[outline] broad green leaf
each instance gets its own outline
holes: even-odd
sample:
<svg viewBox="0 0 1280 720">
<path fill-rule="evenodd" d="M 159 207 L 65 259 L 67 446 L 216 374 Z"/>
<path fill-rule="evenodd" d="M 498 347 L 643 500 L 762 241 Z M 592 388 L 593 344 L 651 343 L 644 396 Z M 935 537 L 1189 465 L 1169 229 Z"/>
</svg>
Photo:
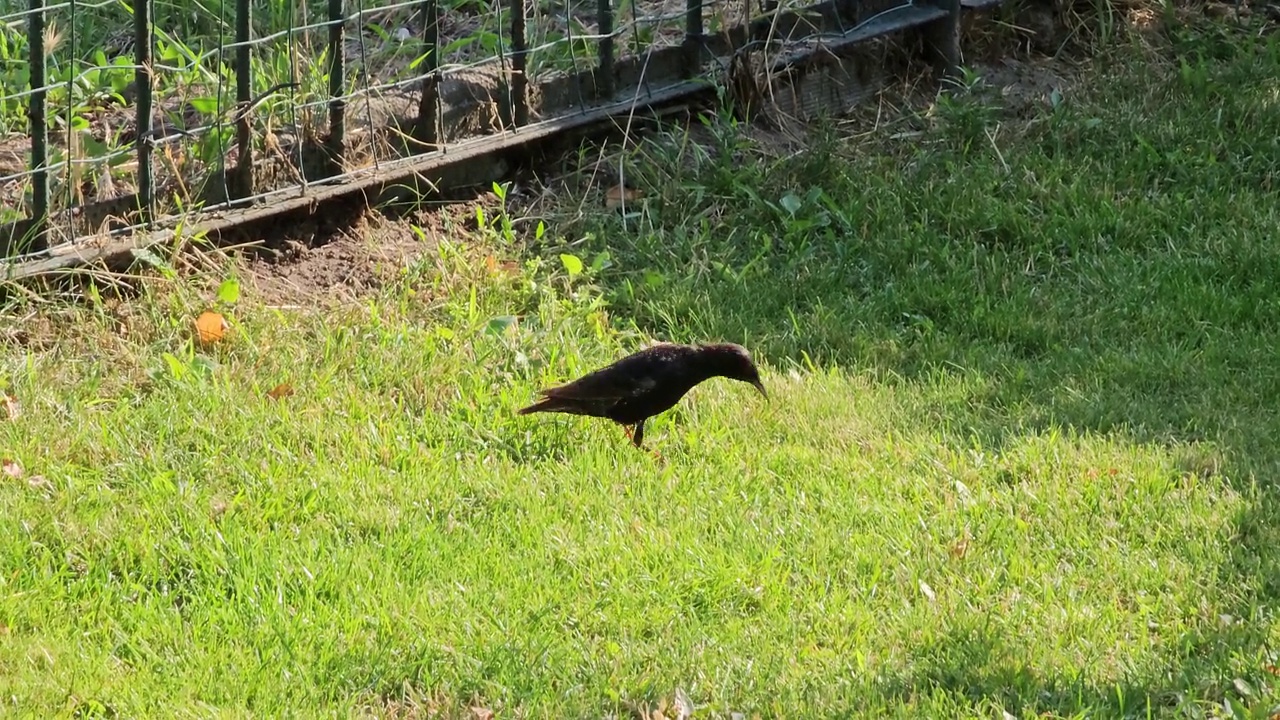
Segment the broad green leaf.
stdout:
<svg viewBox="0 0 1280 720">
<path fill-rule="evenodd" d="M 571 277 L 581 274 L 584 268 L 583 262 L 576 256 L 569 254 L 561 254 L 559 257 L 564 267 Z"/>
<path fill-rule="evenodd" d="M 172 354 L 167 352 L 163 354 L 163 358 L 170 371 L 171 376 L 179 379 L 185 376 L 187 369 L 186 365 L 182 361 Z"/>
<path fill-rule="evenodd" d="M 233 304 L 240 298 L 240 286 L 237 280 L 229 278 L 222 282 L 218 290 L 218 298 L 222 303 Z"/>
<path fill-rule="evenodd" d="M 518 321 L 515 316 L 506 315 L 492 318 L 487 325 L 487 331 L 493 334 L 501 334 Z"/>
</svg>

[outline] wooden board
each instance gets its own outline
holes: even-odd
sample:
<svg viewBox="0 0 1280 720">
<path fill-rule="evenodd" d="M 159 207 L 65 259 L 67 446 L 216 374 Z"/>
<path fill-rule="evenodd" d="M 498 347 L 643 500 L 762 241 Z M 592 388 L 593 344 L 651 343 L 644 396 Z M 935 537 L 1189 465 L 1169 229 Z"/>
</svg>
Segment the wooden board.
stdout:
<svg viewBox="0 0 1280 720">
<path fill-rule="evenodd" d="M 429 197 L 444 189 L 481 185 L 501 179 L 515 163 L 575 137 L 617 133 L 628 115 L 642 121 L 716 100 L 716 87 L 700 79 L 681 81 L 657 89 L 634 85 L 621 99 L 550 120 L 537 122 L 503 134 L 480 137 L 448 146 L 445 151 L 405 158 L 329 181 L 311 184 L 304 195 L 299 187 L 271 193 L 267 202 L 259 206 L 207 213 L 180 230 L 186 236 L 206 235 L 214 240 L 229 231 L 266 222 L 284 222 L 321 212 L 326 204 L 358 198 L 371 205 L 408 196 Z M 848 32 L 801 43 L 804 47 L 785 53 L 770 63 L 768 92 L 775 109 L 794 117 L 811 117 L 822 112 L 842 112 L 880 87 L 884 73 L 865 58 L 858 58 L 854 49 L 870 40 L 932 23 L 948 15 L 935 5 L 914 5 L 874 15 Z M 0 262 L 0 281 L 37 277 L 88 264 L 114 265 L 131 260 L 136 250 L 175 241 L 177 229 L 164 226 L 148 233 L 65 246 L 40 259 L 26 262 Z M 666 48 L 653 53 L 660 61 L 658 74 L 670 77 L 666 62 L 676 66 L 679 48 Z M 843 22 L 838 10 L 848 3 L 834 0 L 814 7 L 830 7 L 820 15 L 827 22 Z M 629 59 L 620 66 L 618 80 L 632 80 L 631 73 L 640 73 L 640 59 Z M 563 85 L 553 99 L 563 102 L 585 88 L 571 83 Z"/>
</svg>

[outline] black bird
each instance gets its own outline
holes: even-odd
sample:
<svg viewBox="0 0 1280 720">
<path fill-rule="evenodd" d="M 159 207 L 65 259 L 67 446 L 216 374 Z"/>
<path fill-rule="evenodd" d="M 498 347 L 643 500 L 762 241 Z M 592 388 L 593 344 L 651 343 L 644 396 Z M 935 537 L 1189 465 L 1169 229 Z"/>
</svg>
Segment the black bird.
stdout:
<svg viewBox="0 0 1280 720">
<path fill-rule="evenodd" d="M 634 445 L 642 448 L 645 420 L 671 408 L 694 386 L 713 377 L 725 377 L 749 383 L 768 398 L 756 367 L 746 349 L 739 345 L 730 343 L 687 345 L 659 343 L 635 353 L 569 383 L 540 391 L 544 399 L 518 411 L 522 415 L 541 412 L 555 412 L 605 418 L 625 426 L 634 425 L 634 433 L 628 432 Z"/>
</svg>

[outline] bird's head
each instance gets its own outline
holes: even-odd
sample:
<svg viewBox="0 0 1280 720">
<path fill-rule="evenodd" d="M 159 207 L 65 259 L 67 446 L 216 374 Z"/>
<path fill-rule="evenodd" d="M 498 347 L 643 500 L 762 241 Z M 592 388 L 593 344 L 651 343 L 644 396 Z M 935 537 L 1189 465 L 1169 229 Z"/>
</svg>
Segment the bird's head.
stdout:
<svg viewBox="0 0 1280 720">
<path fill-rule="evenodd" d="M 719 343 L 700 346 L 702 351 L 715 373 L 721 376 L 748 383 L 757 389 L 765 398 L 769 397 L 760 378 L 759 372 L 748 351 L 740 345 L 732 343 Z"/>
</svg>

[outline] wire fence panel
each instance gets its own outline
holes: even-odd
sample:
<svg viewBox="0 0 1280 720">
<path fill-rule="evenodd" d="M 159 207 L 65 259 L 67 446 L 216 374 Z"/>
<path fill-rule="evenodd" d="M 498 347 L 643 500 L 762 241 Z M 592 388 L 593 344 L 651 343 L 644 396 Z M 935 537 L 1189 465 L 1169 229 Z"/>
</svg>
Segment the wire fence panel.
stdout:
<svg viewBox="0 0 1280 720">
<path fill-rule="evenodd" d="M 738 52 L 754 46 L 784 60 L 788 50 L 873 36 L 900 27 L 923 26 L 934 44 L 948 44 L 958 9 L 954 0 L 831 0 L 811 6 L 792 0 L 406 0 L 375 3 L 371 0 L 0 0 L 0 227 L 0 258 L 23 256 L 77 242 L 169 224 L 187 214 L 307 193 L 315 185 L 339 182 L 353 174 L 422 153 L 447 153 L 460 142 L 479 136 L 519 132 L 528 125 L 619 101 L 638 99 L 692 78 L 724 72 Z M 936 56 L 952 59 L 944 46 Z"/>
</svg>

